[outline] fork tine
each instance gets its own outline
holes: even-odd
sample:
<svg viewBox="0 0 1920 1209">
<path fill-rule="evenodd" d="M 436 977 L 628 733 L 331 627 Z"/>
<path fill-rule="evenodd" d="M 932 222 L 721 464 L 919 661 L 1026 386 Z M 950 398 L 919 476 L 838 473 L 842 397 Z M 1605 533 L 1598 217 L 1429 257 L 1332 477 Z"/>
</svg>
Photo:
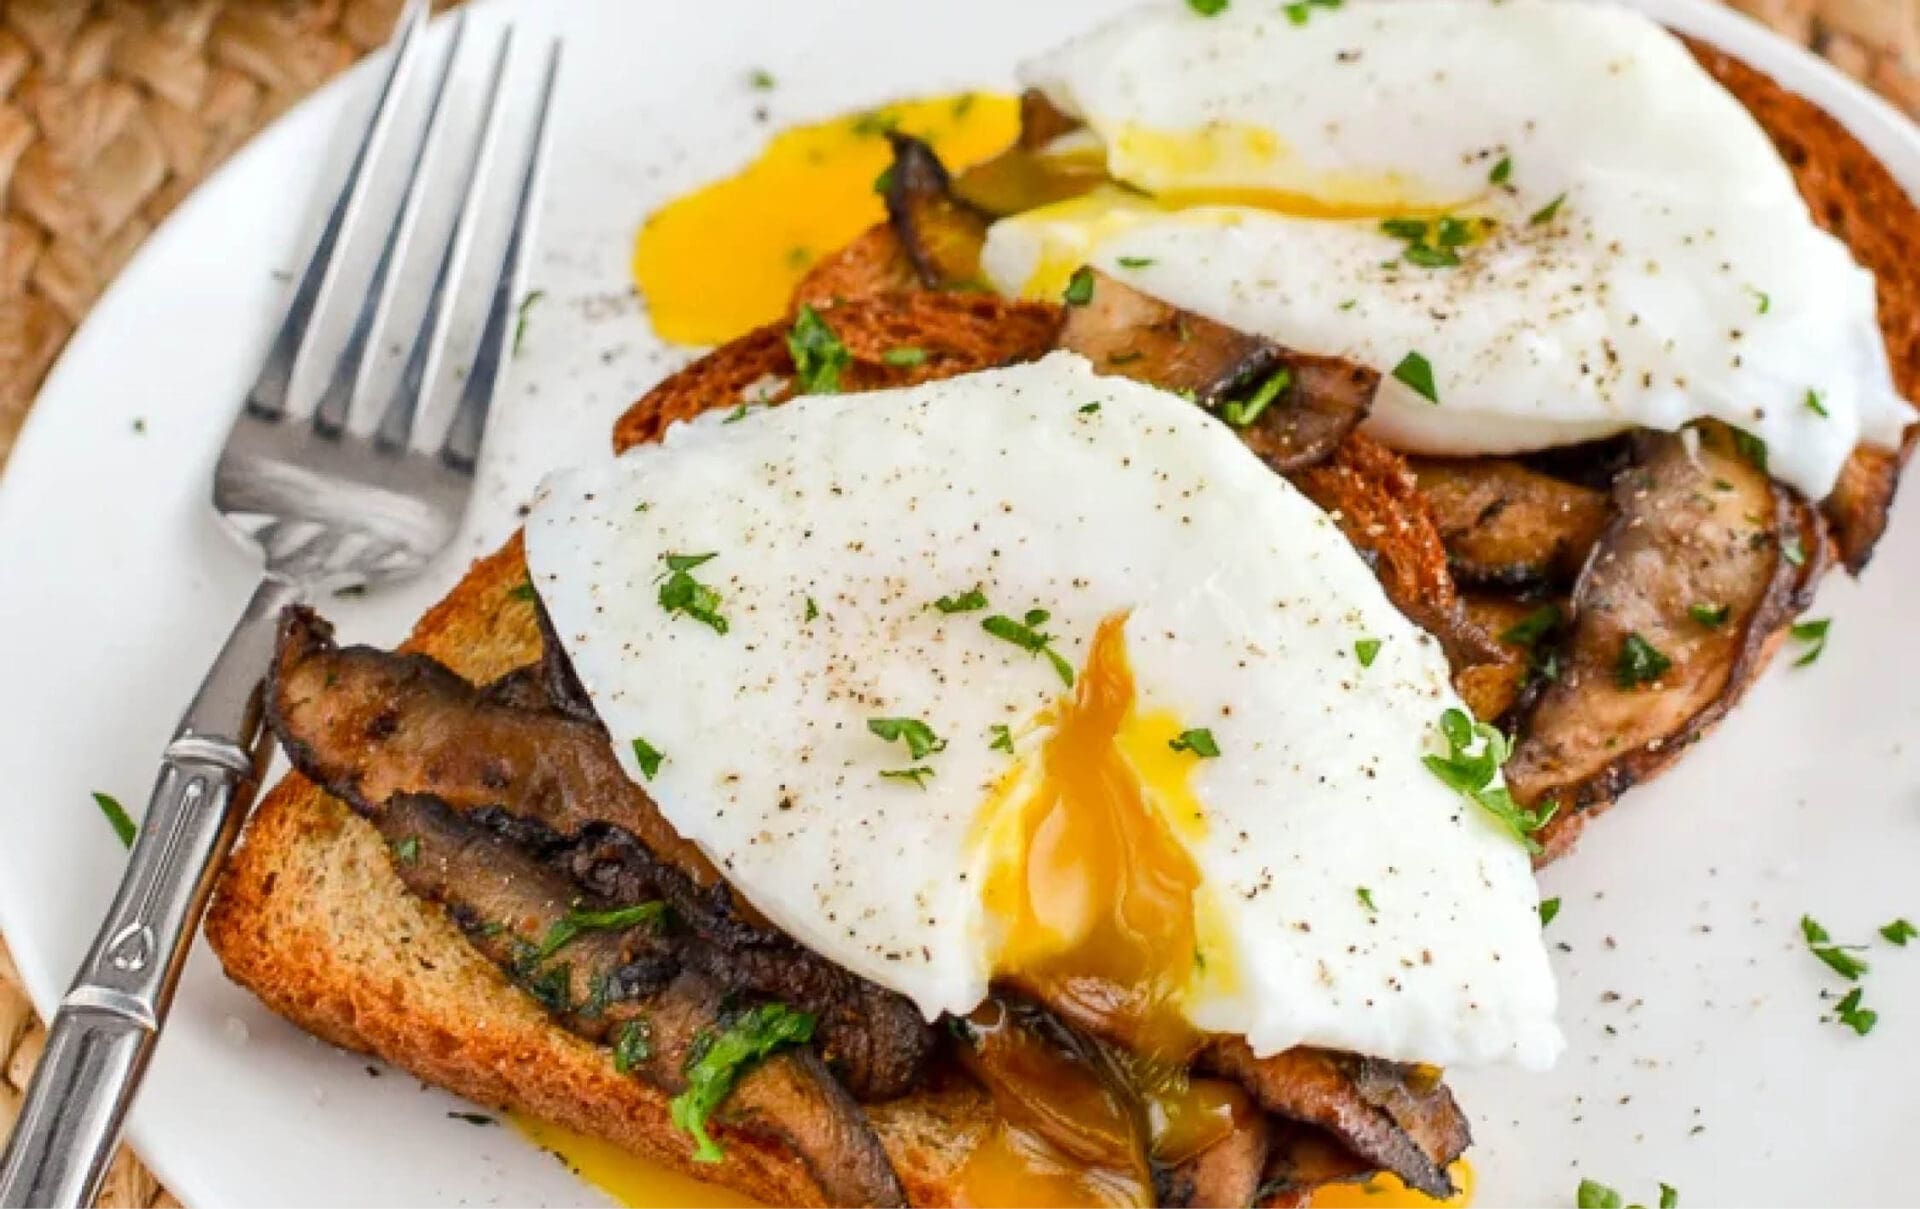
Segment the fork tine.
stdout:
<svg viewBox="0 0 1920 1209">
<path fill-rule="evenodd" d="M 448 284 L 461 276 L 471 245 L 483 190 L 477 187 L 486 176 L 491 161 L 504 93 L 502 87 L 513 34 L 510 27 L 499 39 L 486 96 L 484 115 L 469 153 L 465 179 L 461 185 L 462 204 L 436 270 L 420 325 L 375 435 L 375 446 L 390 452 L 407 448 L 422 391 L 444 350 L 443 334 L 449 322 L 455 300 Z"/>
<path fill-rule="evenodd" d="M 399 81 L 410 64 L 427 11 L 427 0 L 410 0 L 402 14 L 389 63 L 370 118 L 343 185 L 323 225 L 319 237 L 298 282 L 291 301 L 245 404 L 247 411 L 263 419 L 274 419 L 284 414 L 293 372 L 321 293 L 332 274 L 334 255 L 342 230 L 363 201 L 365 168 L 392 124 Z"/>
<path fill-rule="evenodd" d="M 452 468 L 470 473 L 475 467 L 508 340 L 507 319 L 518 298 L 525 269 L 526 234 L 545 156 L 549 115 L 561 57 L 561 44 L 557 39 L 551 43 L 511 228 L 472 368 L 463 386 L 459 401 L 440 452 L 441 459 Z"/>
<path fill-rule="evenodd" d="M 458 15 L 432 91 L 427 117 L 415 146 L 402 204 L 390 223 L 363 302 L 314 412 L 313 425 L 323 435 L 336 436 L 345 428 L 360 385 L 367 347 L 371 336 L 385 318 L 393 300 L 389 280 L 397 251 L 416 223 L 425 192 L 426 178 L 423 168 L 436 139 L 448 83 L 460 49 L 466 23 L 464 11 Z"/>
</svg>

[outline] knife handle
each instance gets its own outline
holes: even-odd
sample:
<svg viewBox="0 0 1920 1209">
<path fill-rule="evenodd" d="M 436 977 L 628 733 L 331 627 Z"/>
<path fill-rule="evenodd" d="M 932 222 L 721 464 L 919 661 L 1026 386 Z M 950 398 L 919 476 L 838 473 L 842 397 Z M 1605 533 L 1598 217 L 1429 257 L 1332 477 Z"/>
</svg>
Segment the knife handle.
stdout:
<svg viewBox="0 0 1920 1209">
<path fill-rule="evenodd" d="M 260 685 L 268 665 L 280 610 L 299 596 L 295 586 L 270 578 L 260 585 L 209 672 L 166 752 L 118 893 L 49 1028 L 46 1047 L 27 1091 L 15 1131 L 0 1163 L 0 1207 L 76 1209 L 91 1203 L 104 1178 L 124 1120 L 165 1017 L 213 881 L 257 787 L 267 749 L 260 720 Z"/>
</svg>

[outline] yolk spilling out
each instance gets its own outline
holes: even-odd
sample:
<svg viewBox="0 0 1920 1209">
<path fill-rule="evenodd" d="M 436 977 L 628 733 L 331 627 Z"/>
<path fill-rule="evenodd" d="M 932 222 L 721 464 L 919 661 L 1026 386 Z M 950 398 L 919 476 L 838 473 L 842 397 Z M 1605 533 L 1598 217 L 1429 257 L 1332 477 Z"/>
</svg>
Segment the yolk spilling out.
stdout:
<svg viewBox="0 0 1920 1209">
<path fill-rule="evenodd" d="M 819 258 L 840 248 L 885 215 L 874 181 L 892 159 L 884 134 L 892 128 L 927 140 L 948 167 L 956 169 L 999 152 L 1014 139 L 1018 125 L 1018 101 L 1007 96 L 968 93 L 898 102 L 873 111 L 791 128 L 776 135 L 745 169 L 677 199 L 651 216 L 639 232 L 631 266 L 657 332 L 666 340 L 694 344 L 720 343 L 783 314 L 794 286 Z"/>
<path fill-rule="evenodd" d="M 1198 984 L 1231 989 L 1230 947 L 1215 943 L 1199 868 L 1182 839 L 1200 833 L 1205 820 L 1187 782 L 1198 757 L 1169 746 L 1179 727 L 1172 717 L 1139 713 L 1125 647 L 1123 614 L 1102 621 L 1073 693 L 1041 720 L 1051 728 L 1039 754 L 1038 779 L 1019 777 L 983 811 L 981 835 L 992 853 L 982 901 L 1005 931 L 995 963 L 996 981 L 1042 1004 L 1089 1035 L 1121 1043 L 1078 1055 L 1000 1022 L 1006 1010 L 989 1003 L 973 1021 L 976 1039 L 968 1060 L 1000 1108 L 1001 1127 L 976 1149 L 961 1177 L 970 1203 L 1092 1205 L 1147 1202 L 1153 1192 L 1148 1157 L 1172 1164 L 1215 1143 L 1252 1109 L 1236 1087 L 1180 1074 L 1201 1039 L 1182 1009 Z"/>
<path fill-rule="evenodd" d="M 1169 1063 L 1182 1063 L 1198 1042 L 1180 1009 L 1183 998 L 1205 966 L 1200 930 L 1201 874 L 1174 825 L 1193 831 L 1204 823 L 1184 779 L 1197 757 L 1162 746 L 1179 763 L 1143 771 L 1133 764 L 1130 750 L 1148 746 L 1126 741 L 1143 730 L 1135 716 L 1135 687 L 1126 655 L 1123 614 L 1102 621 L 1073 695 L 1058 705 L 1043 749 L 1039 784 L 1013 811 L 1012 833 L 986 878 L 984 900 L 989 914 L 1006 929 L 995 967 L 997 976 L 1097 1035 L 1124 1040 L 1132 1051 Z"/>
</svg>

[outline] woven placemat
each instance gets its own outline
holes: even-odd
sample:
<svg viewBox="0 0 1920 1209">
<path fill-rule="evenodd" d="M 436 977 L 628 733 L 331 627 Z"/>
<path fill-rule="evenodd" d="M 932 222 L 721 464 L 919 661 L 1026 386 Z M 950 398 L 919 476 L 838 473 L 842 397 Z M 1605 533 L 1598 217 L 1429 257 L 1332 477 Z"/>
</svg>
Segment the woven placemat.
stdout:
<svg viewBox="0 0 1920 1209">
<path fill-rule="evenodd" d="M 268 120 L 386 39 L 401 0 L 0 0 L 0 466 L 46 372 L 97 296 L 153 228 L 207 174 Z M 1920 0 L 1726 0 L 1836 63 L 1920 119 Z M 9 1132 L 45 1037 L 0 938 L 0 1138 Z M 177 1205 L 150 1173 L 122 1149 L 98 1203 L 106 1207 Z"/>
</svg>

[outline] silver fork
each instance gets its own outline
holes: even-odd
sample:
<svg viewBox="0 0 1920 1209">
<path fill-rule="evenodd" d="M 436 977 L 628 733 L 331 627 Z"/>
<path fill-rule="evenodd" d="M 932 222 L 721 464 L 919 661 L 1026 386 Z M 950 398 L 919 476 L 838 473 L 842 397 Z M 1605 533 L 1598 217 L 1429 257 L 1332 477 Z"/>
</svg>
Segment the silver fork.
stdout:
<svg viewBox="0 0 1920 1209">
<path fill-rule="evenodd" d="M 438 258 L 423 319 L 390 395 L 371 400 L 364 363 L 369 343 L 388 314 L 391 278 L 422 205 L 434 148 L 443 142 L 448 84 L 463 29 L 452 32 L 410 160 L 405 194 L 385 233 L 369 286 L 310 420 L 288 414 L 294 368 L 319 320 L 330 321 L 343 236 L 359 227 L 372 175 L 368 168 L 395 126 L 406 79 L 420 52 L 427 5 L 415 0 L 401 17 L 373 113 L 280 326 L 217 464 L 213 495 L 215 511 L 265 553 L 265 573 L 169 743 L 119 892 L 55 1017 L 11 1142 L 0 1161 L 0 1206 L 78 1206 L 93 1201 L 164 1018 L 214 878 L 256 790 L 270 749 L 261 722 L 260 688 L 283 609 L 311 594 L 410 577 L 449 543 L 465 511 L 524 269 L 529 210 L 543 164 L 547 120 L 560 58 L 556 41 L 546 59 L 502 258 L 472 362 L 442 442 L 431 453 L 411 447 L 421 396 L 447 350 L 454 295 L 478 224 L 502 108 L 511 30 L 500 37 L 478 129 L 465 153 L 460 209 Z M 382 412 L 371 437 L 350 431 L 348 419 L 378 401 Z"/>
</svg>

